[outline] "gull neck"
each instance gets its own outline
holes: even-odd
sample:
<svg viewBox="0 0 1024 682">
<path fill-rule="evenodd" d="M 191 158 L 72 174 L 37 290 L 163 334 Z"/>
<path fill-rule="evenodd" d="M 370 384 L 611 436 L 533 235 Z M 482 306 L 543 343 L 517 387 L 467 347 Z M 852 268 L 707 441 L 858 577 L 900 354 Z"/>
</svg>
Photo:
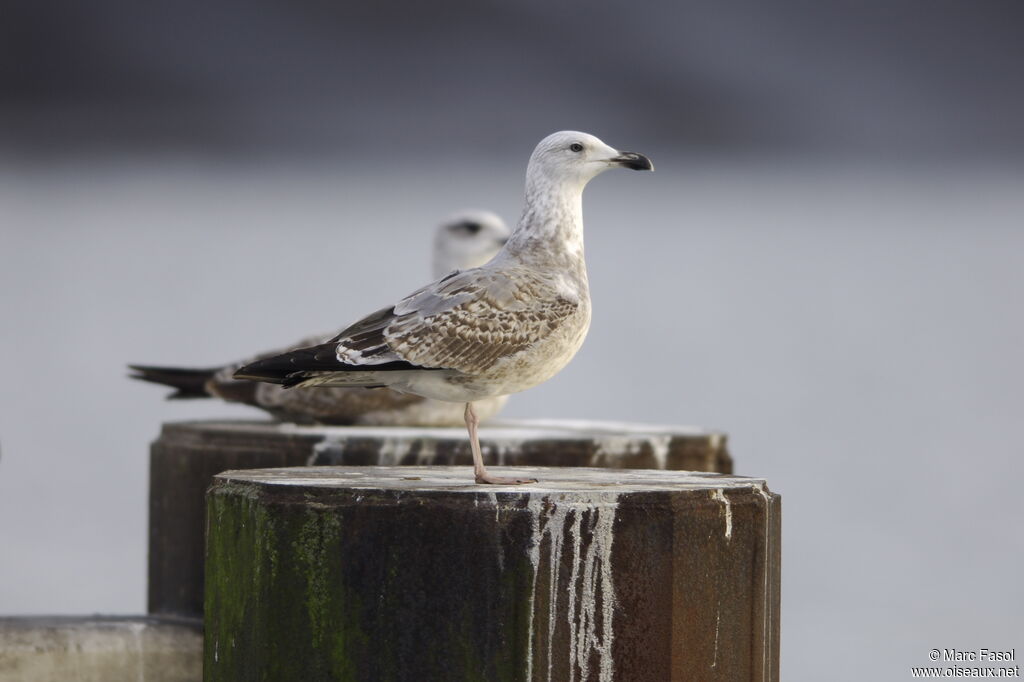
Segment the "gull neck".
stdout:
<svg viewBox="0 0 1024 682">
<path fill-rule="evenodd" d="M 507 248 L 508 252 L 519 260 L 530 264 L 574 271 L 583 269 L 584 247 L 582 209 L 582 184 L 571 182 L 553 182 L 543 175 L 530 173 L 527 182 L 524 210 L 517 227 L 510 238 Z"/>
</svg>

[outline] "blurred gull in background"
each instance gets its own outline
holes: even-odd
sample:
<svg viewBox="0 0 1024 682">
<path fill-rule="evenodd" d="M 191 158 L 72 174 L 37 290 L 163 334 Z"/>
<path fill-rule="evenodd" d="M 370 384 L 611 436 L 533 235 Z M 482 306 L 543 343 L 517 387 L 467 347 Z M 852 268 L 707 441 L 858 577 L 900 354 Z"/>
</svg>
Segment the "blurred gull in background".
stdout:
<svg viewBox="0 0 1024 682">
<path fill-rule="evenodd" d="M 132 365 L 133 378 L 174 388 L 168 399 L 217 398 L 261 408 L 283 421 L 344 425 L 447 426 L 462 424 L 463 410 L 461 405 L 400 393 L 384 388 L 375 390 L 339 386 L 286 389 L 281 386 L 234 379 L 232 375 L 241 366 L 294 349 L 323 343 L 335 336 L 334 332 L 306 338 L 287 349 L 277 349 L 228 365 L 204 369 Z M 438 227 L 434 239 L 433 276 L 438 278 L 487 263 L 497 254 L 508 240 L 509 228 L 499 216 L 488 211 L 465 210 L 453 215 Z M 508 396 L 492 396 L 479 401 L 478 408 L 481 419 L 489 419 L 504 406 Z"/>
</svg>

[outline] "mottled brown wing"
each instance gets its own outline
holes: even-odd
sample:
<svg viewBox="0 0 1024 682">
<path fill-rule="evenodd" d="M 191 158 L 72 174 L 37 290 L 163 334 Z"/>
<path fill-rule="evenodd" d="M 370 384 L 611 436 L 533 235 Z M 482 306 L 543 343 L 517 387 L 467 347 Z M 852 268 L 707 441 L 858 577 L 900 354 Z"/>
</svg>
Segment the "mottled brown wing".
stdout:
<svg viewBox="0 0 1024 682">
<path fill-rule="evenodd" d="M 467 373 L 484 372 L 501 359 L 525 350 L 550 334 L 577 311 L 579 304 L 559 294 L 551 282 L 528 270 L 513 269 L 496 272 L 469 271 L 445 280 L 404 300 L 394 308 L 395 315 L 382 334 L 390 351 L 405 361 L 424 367 L 453 369 Z"/>
<path fill-rule="evenodd" d="M 398 411 L 426 400 L 418 396 L 398 393 L 384 388 L 372 390 L 361 388 L 330 386 L 286 389 L 274 384 L 257 383 L 256 397 L 261 407 L 273 412 L 283 418 L 302 423 L 314 422 L 328 424 L 346 425 L 356 423 L 359 417 L 371 412 Z"/>
</svg>

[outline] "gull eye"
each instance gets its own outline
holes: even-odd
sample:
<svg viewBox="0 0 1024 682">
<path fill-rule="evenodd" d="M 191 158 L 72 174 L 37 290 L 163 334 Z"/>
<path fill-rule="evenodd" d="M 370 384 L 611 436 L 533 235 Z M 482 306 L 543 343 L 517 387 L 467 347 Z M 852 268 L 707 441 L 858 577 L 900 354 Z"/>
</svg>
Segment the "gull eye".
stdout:
<svg viewBox="0 0 1024 682">
<path fill-rule="evenodd" d="M 478 233 L 481 229 L 481 225 L 478 223 L 470 221 L 466 221 L 459 225 L 460 229 L 470 235 L 474 235 Z"/>
<path fill-rule="evenodd" d="M 577 153 L 582 152 L 583 148 L 583 145 L 579 143 L 574 143 L 570 145 L 570 150 Z"/>
</svg>

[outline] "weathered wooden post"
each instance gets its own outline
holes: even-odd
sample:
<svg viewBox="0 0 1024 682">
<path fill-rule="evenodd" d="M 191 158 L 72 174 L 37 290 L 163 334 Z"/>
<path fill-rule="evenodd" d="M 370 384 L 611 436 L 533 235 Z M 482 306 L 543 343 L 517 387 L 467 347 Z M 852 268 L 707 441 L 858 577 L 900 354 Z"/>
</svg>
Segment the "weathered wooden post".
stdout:
<svg viewBox="0 0 1024 682">
<path fill-rule="evenodd" d="M 472 484 L 468 467 L 320 467 L 225 472 L 217 477 L 209 492 L 204 679 L 208 682 L 263 680 L 601 680 L 636 682 L 778 680 L 780 499 L 761 480 L 690 472 L 515 467 L 507 475 L 538 477 L 540 484 L 491 488 Z"/>
<path fill-rule="evenodd" d="M 161 436 L 152 445 L 150 463 L 150 508 L 148 609 L 150 613 L 195 617 L 202 616 L 205 492 L 214 475 L 226 470 L 312 465 L 470 464 L 471 458 L 465 428 L 318 427 L 255 421 L 207 421 L 164 424 Z M 724 434 L 685 428 L 601 422 L 521 421 L 482 426 L 480 433 L 486 458 L 496 464 L 684 469 L 727 473 L 733 470 Z"/>
<path fill-rule="evenodd" d="M 120 682 L 124 680 L 154 682 L 196 682 L 202 676 L 202 624 L 199 620 L 149 617 L 89 616 L 23 616 L 19 617 L 0 617 L 0 682 Z"/>
</svg>

